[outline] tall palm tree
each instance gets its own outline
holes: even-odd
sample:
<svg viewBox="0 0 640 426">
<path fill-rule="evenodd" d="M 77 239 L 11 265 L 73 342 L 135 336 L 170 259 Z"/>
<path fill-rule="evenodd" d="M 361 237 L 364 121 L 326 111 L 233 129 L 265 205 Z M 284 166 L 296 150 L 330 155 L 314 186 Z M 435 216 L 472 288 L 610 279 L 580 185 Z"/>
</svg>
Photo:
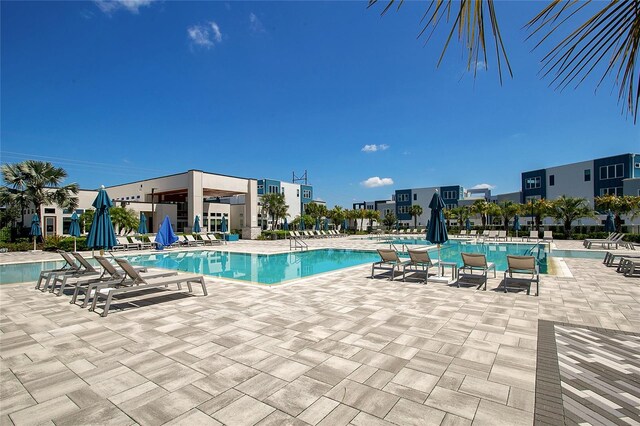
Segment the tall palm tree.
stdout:
<svg viewBox="0 0 640 426">
<path fill-rule="evenodd" d="M 608 77 L 618 88 L 618 100 L 624 102 L 626 112 L 634 117 L 636 122 L 640 95 L 640 76 L 635 74 L 640 52 L 640 0 L 580 1 L 550 0 L 540 12 L 525 24 L 531 32 L 530 37 L 540 37 L 536 48 L 555 39 L 561 40 L 553 45 L 543 59 L 542 76 L 552 76 L 551 84 L 562 90 L 570 85 L 579 85 L 593 72 L 603 72 L 597 87 Z M 422 28 L 418 37 L 425 36 L 429 40 L 439 25 L 449 25 L 443 49 L 438 60 L 439 66 L 454 35 L 463 43 L 467 58 L 467 69 L 476 73 L 479 66 L 488 67 L 486 37 L 489 33 L 493 36 L 492 49 L 501 83 L 503 72 L 513 75 L 501 34 L 494 0 L 436 0 L 428 3 L 428 8 L 421 18 Z M 386 0 L 383 15 L 396 3 L 399 10 L 404 0 Z M 550 37 L 565 30 L 567 31 L 558 37 Z M 370 7 L 379 1 L 369 0 Z"/>
<path fill-rule="evenodd" d="M 499 204 L 501 214 L 503 222 L 504 230 L 509 231 L 509 223 L 512 218 L 521 210 L 520 203 L 515 203 L 511 201 L 505 201 Z"/>
<path fill-rule="evenodd" d="M 390 230 L 395 224 L 397 220 L 395 214 L 391 212 L 390 212 L 385 215 L 385 216 L 383 220 L 384 225 L 387 227 L 387 230 Z"/>
<path fill-rule="evenodd" d="M 630 196 L 623 196 L 619 197 L 615 195 L 603 195 L 595 198 L 594 200 L 596 209 L 602 211 L 611 210 L 615 216 L 614 221 L 617 232 L 621 232 L 622 222 L 622 215 L 631 213 L 640 208 L 639 201 L 640 197 Z"/>
<path fill-rule="evenodd" d="M 132 209 L 128 209 L 125 207 L 112 207 L 110 210 L 110 214 L 114 228 L 115 228 L 115 232 L 119 233 L 122 231 L 129 232 L 138 228 L 139 223 L 139 219 L 137 213 Z"/>
<path fill-rule="evenodd" d="M 489 214 L 490 204 L 485 200 L 476 200 L 471 207 L 471 212 L 474 214 L 480 215 L 482 226 L 484 228 L 486 227 L 488 212 Z"/>
<path fill-rule="evenodd" d="M 336 204 L 329 212 L 329 216 L 331 219 L 336 229 L 346 217 L 346 212 L 341 206 L 337 205 Z"/>
<path fill-rule="evenodd" d="M 410 215 L 413 217 L 414 221 L 414 228 L 418 227 L 417 226 L 417 218 L 423 214 L 423 210 L 422 206 L 418 205 L 412 205 L 409 210 Z"/>
<path fill-rule="evenodd" d="M 272 224 L 271 228 L 274 229 L 279 219 L 282 218 L 288 209 L 288 207 L 285 202 L 285 198 L 284 194 L 280 193 L 269 193 L 262 196 L 262 208 L 264 212 L 272 217 Z"/>
<path fill-rule="evenodd" d="M 56 205 L 61 208 L 72 210 L 78 207 L 78 198 L 79 186 L 75 183 L 61 185 L 67 176 L 67 172 L 63 168 L 55 167 L 52 163 L 33 160 L 27 160 L 21 163 L 1 165 L 2 180 L 8 185 L 2 188 L 0 198 L 20 205 L 23 214 L 26 207 L 31 203 L 37 213 L 41 217 L 41 210 L 44 205 Z"/>
<path fill-rule="evenodd" d="M 380 212 L 377 210 L 366 210 L 366 218 L 368 219 L 369 223 L 369 227 L 371 228 L 373 227 L 373 223 L 374 221 L 379 222 L 380 220 Z"/>
<path fill-rule="evenodd" d="M 570 238 L 572 231 L 572 222 L 578 219 L 584 218 L 595 217 L 594 213 L 589 206 L 587 200 L 583 198 L 573 197 L 568 197 L 564 195 L 559 198 L 551 202 L 551 208 L 550 215 L 556 219 L 563 222 L 563 227 L 566 238 Z"/>
<path fill-rule="evenodd" d="M 357 218 L 361 219 L 360 220 L 360 230 L 363 230 L 363 225 L 365 217 L 366 219 L 367 214 L 367 210 L 365 209 L 360 209 L 356 210 L 357 214 Z"/>
<path fill-rule="evenodd" d="M 537 231 L 541 231 L 540 230 L 541 225 L 544 218 L 550 216 L 551 208 L 551 202 L 545 199 L 534 199 L 536 200 L 531 200 L 525 204 L 522 211 L 524 215 L 529 215 L 533 214 L 533 218 L 535 226 Z"/>
</svg>

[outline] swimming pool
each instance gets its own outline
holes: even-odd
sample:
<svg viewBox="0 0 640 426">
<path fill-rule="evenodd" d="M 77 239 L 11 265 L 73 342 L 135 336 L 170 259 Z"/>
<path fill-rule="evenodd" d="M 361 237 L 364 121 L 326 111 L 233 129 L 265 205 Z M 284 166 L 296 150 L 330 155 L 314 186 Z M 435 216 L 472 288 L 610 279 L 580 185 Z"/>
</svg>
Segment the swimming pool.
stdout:
<svg viewBox="0 0 640 426">
<path fill-rule="evenodd" d="M 603 260 L 605 256 L 606 251 L 599 251 L 577 250 L 565 250 L 555 249 L 549 254 L 553 257 L 574 258 L 592 259 L 596 259 Z"/>
<path fill-rule="evenodd" d="M 258 254 L 215 251 L 197 251 L 153 254 L 134 256 L 123 256 L 133 264 L 138 266 L 157 267 L 201 274 L 217 277 L 264 284 L 269 285 L 277 284 L 300 278 L 308 277 L 316 274 L 333 271 L 376 261 L 380 259 L 376 252 L 356 250 L 323 249 L 300 252 L 273 254 Z"/>
</svg>

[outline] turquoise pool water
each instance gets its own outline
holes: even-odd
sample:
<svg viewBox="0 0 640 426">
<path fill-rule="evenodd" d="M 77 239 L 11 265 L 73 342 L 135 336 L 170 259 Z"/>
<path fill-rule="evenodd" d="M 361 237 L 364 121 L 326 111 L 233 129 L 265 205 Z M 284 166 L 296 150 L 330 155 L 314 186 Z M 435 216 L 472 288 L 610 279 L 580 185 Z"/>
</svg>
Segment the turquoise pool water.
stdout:
<svg viewBox="0 0 640 426">
<path fill-rule="evenodd" d="M 133 264 L 139 266 L 157 267 L 197 273 L 212 276 L 270 285 L 284 282 L 295 279 L 372 262 L 379 260 L 378 253 L 369 251 L 326 249 L 300 252 L 277 254 L 257 254 L 211 251 L 198 251 L 154 254 L 135 256 L 124 256 Z"/>
<path fill-rule="evenodd" d="M 603 260 L 605 255 L 605 251 L 597 251 L 575 250 L 562 250 L 556 249 L 549 254 L 553 257 L 574 258 L 598 259 Z"/>
<path fill-rule="evenodd" d="M 63 267 L 65 263 L 64 261 L 49 261 L 47 262 L 35 262 L 18 264 L 0 265 L 0 284 L 16 283 L 23 282 L 35 282 L 38 278 L 42 270 L 54 269 L 58 269 Z"/>
</svg>

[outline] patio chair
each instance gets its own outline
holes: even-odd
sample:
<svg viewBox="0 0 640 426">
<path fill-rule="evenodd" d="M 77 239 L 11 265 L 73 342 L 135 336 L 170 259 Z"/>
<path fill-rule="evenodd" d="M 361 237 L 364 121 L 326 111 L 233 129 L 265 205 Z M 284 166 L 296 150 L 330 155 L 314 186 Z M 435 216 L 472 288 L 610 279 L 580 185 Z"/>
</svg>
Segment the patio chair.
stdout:
<svg viewBox="0 0 640 426">
<path fill-rule="evenodd" d="M 630 257 L 624 257 L 620 259 L 620 263 L 617 269 L 617 272 L 621 272 L 625 277 L 640 276 L 640 260 Z"/>
<path fill-rule="evenodd" d="M 426 284 L 428 282 L 429 270 L 430 267 L 439 267 L 438 262 L 431 259 L 427 250 L 425 249 L 408 249 L 408 253 L 410 257 L 409 261 L 404 263 L 402 269 L 403 277 L 403 281 L 405 281 L 406 273 L 407 271 L 412 272 L 425 272 L 425 278 L 424 283 Z"/>
<path fill-rule="evenodd" d="M 491 262 L 487 262 L 485 254 L 473 253 L 466 253 L 462 252 L 461 255 L 464 264 L 458 268 L 458 274 L 457 287 L 460 287 L 460 283 L 466 283 L 461 278 L 472 278 L 481 277 L 482 280 L 476 289 L 480 289 L 484 285 L 485 292 L 488 279 L 488 271 L 493 269 L 494 279 L 496 276 L 496 269 L 495 264 Z M 481 274 L 474 274 L 474 271 L 479 271 Z"/>
<path fill-rule="evenodd" d="M 587 241 L 585 239 L 585 248 L 591 249 L 593 245 L 600 245 L 603 249 L 606 244 L 609 250 L 613 244 L 617 250 L 618 247 L 619 249 L 619 245 L 627 245 L 621 241 L 625 235 L 624 233 L 620 233 L 615 235 L 611 238 L 603 239 L 591 239 Z"/>
<path fill-rule="evenodd" d="M 549 241 L 553 242 L 553 232 L 551 231 L 544 231 L 543 236 L 543 240 L 545 241 Z"/>
<path fill-rule="evenodd" d="M 409 261 L 400 259 L 397 252 L 392 249 L 376 249 L 379 255 L 381 260 L 372 264 L 371 274 L 371 278 L 374 278 L 375 270 L 381 270 L 390 271 L 391 273 L 390 281 L 394 280 L 396 268 L 399 272 L 401 268 Z"/>
<path fill-rule="evenodd" d="M 58 273 L 63 274 L 70 273 L 70 274 L 78 272 L 82 268 L 77 264 L 76 264 L 75 260 L 65 252 L 61 250 L 58 250 L 58 253 L 62 256 L 65 261 L 65 265 L 61 268 L 45 270 L 41 271 L 38 279 L 35 286 L 35 289 L 39 289 L 42 283 L 42 279 L 46 279 L 46 283 L 48 286 L 48 282 L 52 274 Z"/>
<path fill-rule="evenodd" d="M 221 245 L 225 243 L 225 241 L 223 240 L 218 239 L 214 234 L 206 234 L 207 237 L 212 245 Z"/>
<path fill-rule="evenodd" d="M 117 245 L 112 248 L 113 251 L 121 249 L 124 250 L 128 250 L 132 248 L 136 249 L 140 248 L 139 244 L 135 243 L 131 243 L 127 238 L 127 237 L 122 236 L 118 237 L 119 236 L 116 237 Z"/>
<path fill-rule="evenodd" d="M 195 246 L 204 245 L 204 241 L 200 240 L 196 240 L 193 235 L 188 235 L 187 233 L 184 237 L 186 244 L 191 247 L 191 246 Z"/>
<path fill-rule="evenodd" d="M 95 292 L 99 289 L 105 287 L 115 287 L 132 284 L 131 280 L 120 266 L 113 265 L 108 259 L 102 256 L 95 256 L 96 261 L 100 264 L 103 270 L 104 279 L 100 280 L 96 280 L 84 283 L 80 282 L 75 283 L 74 291 L 70 303 L 74 305 L 80 292 L 85 295 L 81 306 L 85 308 L 91 300 Z M 133 267 L 139 274 L 145 278 L 156 278 L 176 275 L 178 272 L 158 269 L 149 270 L 145 267 Z"/>
<path fill-rule="evenodd" d="M 531 284 L 535 282 L 536 286 L 536 296 L 539 296 L 539 270 L 535 256 L 517 256 L 507 255 L 508 267 L 504 274 L 502 285 L 506 294 L 509 280 L 516 282 L 528 282 L 527 295 L 530 295 Z M 514 277 L 512 274 L 518 274 Z"/>
<path fill-rule="evenodd" d="M 527 236 L 527 241 L 535 240 L 537 243 L 539 240 L 539 232 L 537 231 L 531 230 L 533 231 L 530 231 L 528 238 Z M 524 237 L 523 238 L 524 240 Z"/>
<path fill-rule="evenodd" d="M 468 233 L 468 231 L 463 229 L 459 231 L 458 237 L 463 238 L 467 237 Z"/>
<path fill-rule="evenodd" d="M 53 272 L 47 275 L 44 285 L 41 289 L 42 292 L 45 292 L 51 284 L 51 288 L 50 292 L 54 292 L 55 287 L 57 282 L 63 282 L 70 278 L 84 277 L 100 275 L 100 272 L 93 267 L 86 259 L 82 258 L 82 261 L 79 261 L 78 256 L 83 257 L 76 253 L 73 253 L 73 258 L 68 252 L 60 252 L 67 262 L 74 262 L 78 261 L 78 269 L 74 271 L 65 271 Z"/>
<path fill-rule="evenodd" d="M 75 252 L 72 254 L 76 261 L 81 265 L 83 273 L 79 274 L 55 274 L 50 281 L 51 287 L 50 293 L 54 293 L 56 285 L 59 283 L 60 287 L 58 291 L 58 296 L 62 295 L 67 284 L 78 282 L 78 281 L 85 282 L 97 280 L 101 280 L 105 275 L 104 271 L 100 272 L 79 253 Z"/>
<path fill-rule="evenodd" d="M 165 289 L 170 285 L 177 284 L 178 290 L 182 290 L 182 283 L 186 283 L 190 293 L 193 291 L 191 283 L 198 283 L 201 285 L 204 297 L 208 295 L 203 275 L 189 274 L 181 274 L 156 278 L 146 278 L 141 275 L 124 259 L 120 259 L 116 258 L 115 260 L 120 266 L 131 280 L 133 285 L 129 286 L 105 287 L 98 289 L 95 293 L 90 310 L 95 311 L 97 303 L 101 298 L 105 299 L 105 303 L 103 307 L 102 317 L 107 317 L 113 296 L 148 289 Z"/>
<path fill-rule="evenodd" d="M 132 236 L 128 238 L 130 238 L 133 244 L 137 244 L 140 250 L 141 249 L 149 249 L 154 248 L 158 244 L 154 242 L 146 242 L 141 240 L 134 236 Z"/>
<path fill-rule="evenodd" d="M 583 246 L 586 247 L 588 246 L 590 242 L 595 241 L 607 241 L 611 240 L 615 238 L 620 234 L 616 232 L 612 232 L 605 238 L 592 238 L 584 239 L 583 242 Z"/>
<path fill-rule="evenodd" d="M 497 231 L 496 240 L 502 240 L 506 242 L 507 240 L 507 231 L 505 230 L 499 230 L 501 231 Z"/>
<path fill-rule="evenodd" d="M 477 230 L 471 230 L 468 232 L 468 236 L 471 237 L 477 237 Z"/>
</svg>

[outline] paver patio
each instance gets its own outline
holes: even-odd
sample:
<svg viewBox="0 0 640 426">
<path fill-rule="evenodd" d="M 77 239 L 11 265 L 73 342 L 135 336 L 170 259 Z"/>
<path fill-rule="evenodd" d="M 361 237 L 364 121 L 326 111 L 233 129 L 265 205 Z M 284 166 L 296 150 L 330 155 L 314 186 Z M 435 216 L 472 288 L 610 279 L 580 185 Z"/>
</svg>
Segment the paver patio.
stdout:
<svg viewBox="0 0 640 426">
<path fill-rule="evenodd" d="M 571 277 L 542 276 L 539 297 L 495 291 L 501 279 L 489 279 L 488 292 L 442 284 L 369 279 L 370 265 L 309 278 L 291 285 L 269 287 L 234 283 L 208 278 L 209 297 L 191 296 L 176 292 L 151 293 L 134 304 L 115 301 L 107 318 L 69 304 L 69 297 L 41 293 L 28 284 L 0 285 L 0 425 L 11 424 L 186 424 L 275 425 L 286 424 L 359 425 L 392 424 L 488 424 L 529 425 L 534 423 L 539 320 L 637 333 L 640 329 L 640 281 L 617 274 L 594 259 L 565 259 Z M 221 249 L 267 252 L 288 250 L 284 242 L 240 242 Z M 314 240 L 309 245 L 360 248 L 374 247 L 374 242 L 349 239 Z M 14 254 L 0 256 L 0 262 L 19 260 Z M 54 256 L 45 254 L 21 256 L 35 260 Z M 560 248 L 571 247 L 575 242 L 556 242 Z"/>
</svg>

